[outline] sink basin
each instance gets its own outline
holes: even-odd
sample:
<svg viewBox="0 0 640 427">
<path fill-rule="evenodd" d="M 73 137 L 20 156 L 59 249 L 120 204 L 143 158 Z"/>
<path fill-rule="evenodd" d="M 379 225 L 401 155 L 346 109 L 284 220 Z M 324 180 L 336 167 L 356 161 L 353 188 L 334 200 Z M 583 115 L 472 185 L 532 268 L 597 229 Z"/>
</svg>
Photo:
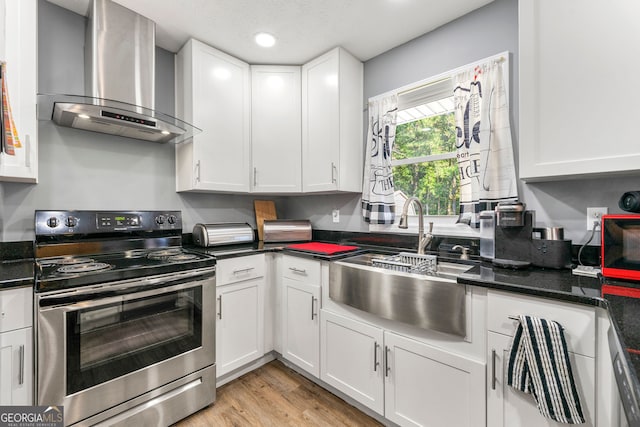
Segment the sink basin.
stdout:
<svg viewBox="0 0 640 427">
<path fill-rule="evenodd" d="M 330 266 L 329 297 L 335 301 L 364 311 L 386 319 L 398 321 L 425 329 L 434 330 L 463 337 L 466 336 L 466 287 L 457 283 L 457 276 L 473 266 L 446 262 L 437 262 L 436 271 L 421 273 L 394 270 L 393 264 L 387 269 L 385 263 L 380 264 L 379 259 L 396 259 L 384 254 L 374 253 L 367 253 L 332 262 Z"/>
</svg>

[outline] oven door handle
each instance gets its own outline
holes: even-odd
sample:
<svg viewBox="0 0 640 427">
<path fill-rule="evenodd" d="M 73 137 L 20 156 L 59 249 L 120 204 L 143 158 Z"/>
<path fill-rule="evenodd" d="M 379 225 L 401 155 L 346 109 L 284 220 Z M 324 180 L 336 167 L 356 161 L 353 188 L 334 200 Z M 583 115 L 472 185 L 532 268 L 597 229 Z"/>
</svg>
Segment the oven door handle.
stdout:
<svg viewBox="0 0 640 427">
<path fill-rule="evenodd" d="M 38 302 L 39 310 L 60 309 L 71 311 L 125 301 L 163 294 L 193 288 L 211 283 L 211 286 L 215 286 L 215 270 L 213 269 L 208 272 L 201 272 L 197 275 L 180 273 L 160 278 L 157 277 L 124 282 L 107 284 L 47 295 L 40 296 Z"/>
</svg>

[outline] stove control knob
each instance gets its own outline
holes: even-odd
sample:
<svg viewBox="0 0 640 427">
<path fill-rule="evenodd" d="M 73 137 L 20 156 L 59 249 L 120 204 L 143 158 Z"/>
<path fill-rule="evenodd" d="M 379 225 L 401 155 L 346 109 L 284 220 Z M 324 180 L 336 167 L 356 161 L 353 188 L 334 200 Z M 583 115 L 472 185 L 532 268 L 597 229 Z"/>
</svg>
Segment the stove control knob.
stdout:
<svg viewBox="0 0 640 427">
<path fill-rule="evenodd" d="M 161 225 L 165 223 L 166 217 L 164 215 L 160 215 L 155 218 L 156 224 Z"/>
<path fill-rule="evenodd" d="M 51 228 L 55 228 L 59 225 L 59 221 L 58 218 L 54 217 L 51 217 L 47 219 L 47 225 Z"/>
<path fill-rule="evenodd" d="M 168 223 L 172 225 L 176 224 L 177 220 L 177 219 L 175 215 L 169 215 L 167 219 Z"/>
<path fill-rule="evenodd" d="M 70 228 L 75 227 L 78 223 L 78 219 L 72 216 L 68 216 L 65 221 L 65 225 Z"/>
</svg>

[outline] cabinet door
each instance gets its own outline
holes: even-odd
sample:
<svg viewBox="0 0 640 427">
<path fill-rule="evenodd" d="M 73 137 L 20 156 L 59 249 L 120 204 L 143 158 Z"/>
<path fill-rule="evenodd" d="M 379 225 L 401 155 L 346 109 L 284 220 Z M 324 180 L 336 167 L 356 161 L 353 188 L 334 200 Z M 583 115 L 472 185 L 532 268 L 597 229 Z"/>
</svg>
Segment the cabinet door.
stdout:
<svg viewBox="0 0 640 427">
<path fill-rule="evenodd" d="M 475 427 L 485 425 L 486 416 L 485 405 L 485 368 L 483 363 L 442 350 L 386 331 L 384 335 L 385 351 L 385 417 L 399 425 L 408 426 L 464 426 Z"/>
<path fill-rule="evenodd" d="M 252 361 L 257 359 L 264 355 L 264 332 L 263 328 L 264 314 L 264 278 L 258 278 L 243 282 L 217 287 L 216 352 L 217 375 L 221 376 Z"/>
<path fill-rule="evenodd" d="M 178 62 L 179 68 L 178 79 L 183 91 L 178 98 L 181 106 L 177 111 L 184 111 L 185 118 L 203 131 L 194 136 L 192 142 L 178 145 L 176 149 L 177 161 L 177 190 L 249 191 L 250 167 L 250 70 L 248 64 L 195 40 L 189 40 L 179 54 Z"/>
<path fill-rule="evenodd" d="M 282 308 L 283 312 L 283 334 L 282 339 L 283 357 L 317 377 L 319 377 L 319 347 L 320 341 L 319 332 L 320 286 L 306 284 L 284 277 L 283 282 Z"/>
<path fill-rule="evenodd" d="M 615 172 L 636 172 L 640 161 L 639 145 L 630 138 L 629 130 L 638 118 L 637 100 L 629 92 L 629 83 L 636 79 L 636 71 L 640 66 L 640 56 L 628 53 L 628 46 L 640 45 L 640 33 L 637 29 L 634 18 L 640 15 L 640 3 L 632 1 L 616 1 L 603 8 L 600 2 L 576 0 L 519 0 L 519 170 L 520 178 L 530 181 L 555 179 Z"/>
<path fill-rule="evenodd" d="M 567 426 L 543 417 L 539 412 L 534 399 L 532 395 L 519 392 L 506 384 L 506 373 L 511 341 L 511 337 L 489 331 L 488 336 L 488 346 L 487 415 L 487 425 L 493 427 L 518 427 Z M 594 397 L 595 362 L 592 358 L 570 352 L 571 364 L 586 422 L 583 426 L 594 426 Z"/>
<path fill-rule="evenodd" d="M 33 405 L 33 359 L 32 328 L 30 327 L 0 334 L 0 405 Z"/>
<path fill-rule="evenodd" d="M 12 113 L 22 147 L 15 148 L 15 155 L 9 155 L 4 151 L 0 152 L 0 181 L 8 181 L 36 183 L 38 178 L 37 159 L 37 121 L 36 117 L 37 71 L 37 0 L 1 0 L 0 5 L 4 13 L 0 13 L 0 22 L 3 30 L 0 34 L 0 61 L 6 62 L 6 73 L 3 77 L 6 81 Z"/>
<path fill-rule="evenodd" d="M 251 132 L 252 159 L 253 169 L 252 192 L 301 192 L 301 87 L 300 66 L 251 66 L 252 93 Z"/>
<path fill-rule="evenodd" d="M 384 415 L 384 390 L 382 356 L 383 346 L 383 331 L 379 328 L 322 310 L 321 315 L 321 379 L 349 396 L 380 414 Z"/>
<path fill-rule="evenodd" d="M 338 168 L 340 143 L 339 96 L 339 50 L 334 50 L 302 66 L 302 109 L 303 191 L 307 192 L 333 190 L 338 189 Z"/>
</svg>

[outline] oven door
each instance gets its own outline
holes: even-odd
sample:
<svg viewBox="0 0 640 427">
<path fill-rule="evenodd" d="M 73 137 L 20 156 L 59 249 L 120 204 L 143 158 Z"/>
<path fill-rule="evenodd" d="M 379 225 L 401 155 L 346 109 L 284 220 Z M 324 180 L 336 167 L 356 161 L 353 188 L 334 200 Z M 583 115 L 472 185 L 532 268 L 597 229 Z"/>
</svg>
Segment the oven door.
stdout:
<svg viewBox="0 0 640 427">
<path fill-rule="evenodd" d="M 215 269 L 207 271 L 185 272 L 83 288 L 67 291 L 37 295 L 37 401 L 39 405 L 65 405 L 65 423 L 72 424 L 204 368 L 215 364 Z"/>
</svg>

